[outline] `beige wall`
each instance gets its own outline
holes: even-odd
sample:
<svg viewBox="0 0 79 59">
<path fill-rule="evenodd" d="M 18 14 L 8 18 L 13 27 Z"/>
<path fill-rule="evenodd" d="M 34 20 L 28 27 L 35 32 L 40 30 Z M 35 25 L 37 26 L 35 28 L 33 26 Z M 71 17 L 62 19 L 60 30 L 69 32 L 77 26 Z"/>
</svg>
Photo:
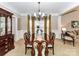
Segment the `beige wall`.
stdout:
<svg viewBox="0 0 79 59">
<path fill-rule="evenodd" d="M 75 11 L 75 12 L 70 13 L 63 16 L 61 16 L 61 26 L 64 27 L 65 27 L 70 30 L 72 29 L 71 25 L 71 21 L 76 20 L 74 21 L 79 21 L 79 11 Z"/>
<path fill-rule="evenodd" d="M 22 39 L 23 39 L 23 35 L 26 31 L 27 33 L 27 15 L 25 16 L 19 16 L 17 20 L 17 33 L 16 31 L 17 35 L 17 40 Z"/>
<path fill-rule="evenodd" d="M 18 19 L 18 30 L 27 30 L 27 16 L 20 16 Z"/>
</svg>

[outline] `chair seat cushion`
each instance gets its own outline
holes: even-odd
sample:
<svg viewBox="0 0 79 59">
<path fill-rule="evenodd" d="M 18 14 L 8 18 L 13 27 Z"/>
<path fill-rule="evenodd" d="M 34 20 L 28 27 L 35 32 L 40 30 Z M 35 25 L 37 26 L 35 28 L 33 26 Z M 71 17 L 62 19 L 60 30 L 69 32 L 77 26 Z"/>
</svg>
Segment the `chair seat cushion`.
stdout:
<svg viewBox="0 0 79 59">
<path fill-rule="evenodd" d="M 67 36 L 65 36 L 65 40 L 73 40 L 71 37 Z"/>
<path fill-rule="evenodd" d="M 50 45 L 49 43 L 48 47 L 52 47 L 51 43 Z"/>
<path fill-rule="evenodd" d="M 32 45 L 28 44 L 27 47 L 32 47 Z"/>
</svg>

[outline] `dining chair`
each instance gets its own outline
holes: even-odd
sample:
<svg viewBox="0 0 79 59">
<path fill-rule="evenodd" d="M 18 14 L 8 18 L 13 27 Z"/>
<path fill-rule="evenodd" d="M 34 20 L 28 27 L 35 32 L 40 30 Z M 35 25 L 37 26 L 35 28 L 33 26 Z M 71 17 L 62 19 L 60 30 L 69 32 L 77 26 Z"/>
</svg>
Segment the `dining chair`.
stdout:
<svg viewBox="0 0 79 59">
<path fill-rule="evenodd" d="M 48 49 L 52 48 L 52 52 L 54 56 L 54 43 L 55 37 L 55 33 L 50 33 L 49 36 L 48 45 Z"/>
<path fill-rule="evenodd" d="M 65 41 L 70 42 L 72 42 L 74 47 L 75 43 L 75 38 L 76 40 L 75 36 L 77 36 L 71 31 L 66 31 L 63 35 L 62 33 L 63 37 L 64 38 L 62 38 L 64 42 L 65 45 Z"/>
<path fill-rule="evenodd" d="M 27 53 L 27 49 L 32 48 L 32 46 L 33 46 L 31 41 L 30 40 L 31 35 L 29 33 L 25 32 L 24 35 L 25 47 L 25 55 Z"/>
</svg>

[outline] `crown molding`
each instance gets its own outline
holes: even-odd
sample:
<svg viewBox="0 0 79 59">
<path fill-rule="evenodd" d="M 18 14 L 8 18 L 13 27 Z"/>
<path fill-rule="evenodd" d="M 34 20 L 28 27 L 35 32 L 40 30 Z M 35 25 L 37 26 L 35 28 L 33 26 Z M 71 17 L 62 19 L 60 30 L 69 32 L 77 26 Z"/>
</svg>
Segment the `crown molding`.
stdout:
<svg viewBox="0 0 79 59">
<path fill-rule="evenodd" d="M 31 17 L 31 14 L 29 13 L 22 13 L 19 15 L 24 16 L 30 15 Z"/>
<path fill-rule="evenodd" d="M 58 13 L 53 13 L 48 15 L 57 16 L 60 14 Z"/>
<path fill-rule="evenodd" d="M 24 13 L 19 15 L 23 16 L 32 15 L 34 14 L 28 13 Z M 58 16 L 60 14 L 56 13 L 51 13 L 49 14 L 46 15 Z"/>
<path fill-rule="evenodd" d="M 7 9 L 9 10 L 6 11 L 14 12 L 12 13 L 20 15 L 20 13 L 13 8 L 7 4 L 2 2 L 0 2 L 0 5 L 4 6 L 6 8 L 1 7 L 4 9 L 8 8 Z"/>
<path fill-rule="evenodd" d="M 76 3 L 71 6 L 70 6 L 63 11 L 58 14 L 61 15 L 72 9 L 76 8 L 75 7 L 79 6 L 79 2 L 76 2 Z"/>
<path fill-rule="evenodd" d="M 31 15 L 33 15 L 29 13 L 25 14 L 20 13 L 13 8 L 9 5 L 7 3 L 1 2 L 0 3 L 0 4 L 9 9 L 10 9 L 10 11 L 14 13 L 22 16 Z M 59 13 L 51 13 L 47 15 L 57 16 L 61 15 L 69 10 L 74 8 L 75 7 L 79 5 L 79 2 L 76 3 L 71 6 L 70 6 L 63 11 Z"/>
</svg>

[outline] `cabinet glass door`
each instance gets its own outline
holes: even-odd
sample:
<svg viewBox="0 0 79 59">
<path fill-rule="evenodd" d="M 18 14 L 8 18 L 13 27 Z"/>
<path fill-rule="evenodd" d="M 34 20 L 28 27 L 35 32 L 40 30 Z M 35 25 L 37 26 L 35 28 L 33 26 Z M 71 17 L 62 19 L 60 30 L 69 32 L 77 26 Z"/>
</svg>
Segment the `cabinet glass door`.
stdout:
<svg viewBox="0 0 79 59">
<path fill-rule="evenodd" d="M 7 30 L 8 28 L 7 33 L 10 34 L 11 32 L 11 20 L 8 16 L 8 18 L 7 22 L 8 20 L 7 24 L 8 22 L 7 27 L 8 27 Z"/>
<path fill-rule="evenodd" d="M 5 17 L 0 17 L 0 36 L 1 36 L 5 35 Z"/>
</svg>

